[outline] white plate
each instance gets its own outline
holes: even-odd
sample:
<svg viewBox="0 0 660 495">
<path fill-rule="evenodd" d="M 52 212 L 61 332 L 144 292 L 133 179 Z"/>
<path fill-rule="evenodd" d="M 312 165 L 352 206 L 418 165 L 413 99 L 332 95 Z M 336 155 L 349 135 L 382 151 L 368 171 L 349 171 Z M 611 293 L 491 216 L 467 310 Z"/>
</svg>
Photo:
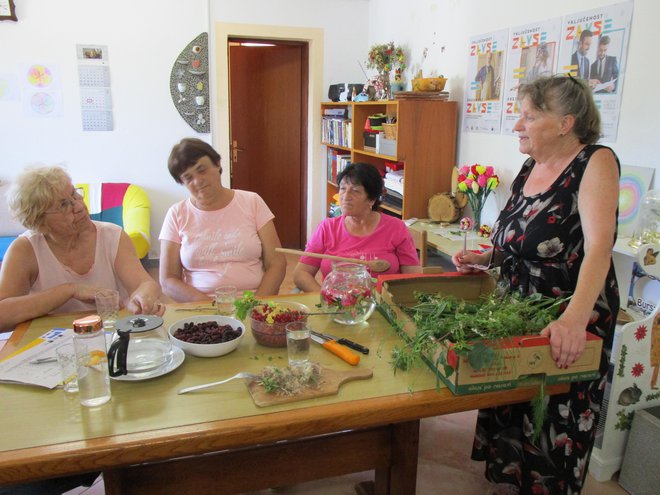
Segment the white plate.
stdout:
<svg viewBox="0 0 660 495">
<path fill-rule="evenodd" d="M 172 346 L 173 353 L 172 355 L 172 359 L 164 366 L 146 373 L 140 373 L 139 376 L 129 374 L 111 378 L 114 380 L 123 381 L 140 381 L 158 377 L 166 374 L 178 368 L 183 362 L 185 358 L 185 353 L 179 347 Z"/>
</svg>

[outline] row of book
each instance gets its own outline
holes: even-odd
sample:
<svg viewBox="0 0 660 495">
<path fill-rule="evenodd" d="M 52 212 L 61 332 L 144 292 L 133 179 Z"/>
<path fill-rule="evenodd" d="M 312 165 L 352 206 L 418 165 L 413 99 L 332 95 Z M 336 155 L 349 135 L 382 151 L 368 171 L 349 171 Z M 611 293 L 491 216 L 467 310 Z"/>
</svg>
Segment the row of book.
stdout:
<svg viewBox="0 0 660 495">
<path fill-rule="evenodd" d="M 345 119 L 329 117 L 324 117 L 322 120 L 322 142 L 345 147 L 350 148 L 352 144 L 352 121 Z"/>
<path fill-rule="evenodd" d="M 349 153 L 333 149 L 329 149 L 327 152 L 327 180 L 335 184 L 337 183 L 337 175 L 345 169 L 351 162 L 351 157 Z"/>
</svg>

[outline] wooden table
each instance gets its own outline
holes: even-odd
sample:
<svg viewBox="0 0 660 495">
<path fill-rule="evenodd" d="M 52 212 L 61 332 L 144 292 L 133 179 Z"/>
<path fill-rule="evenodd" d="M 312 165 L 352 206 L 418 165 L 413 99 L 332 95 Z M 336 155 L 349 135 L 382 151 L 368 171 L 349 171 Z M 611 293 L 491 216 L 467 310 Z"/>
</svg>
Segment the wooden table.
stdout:
<svg viewBox="0 0 660 495">
<path fill-rule="evenodd" d="M 406 494 L 415 492 L 419 418 L 529 400 L 537 392 L 534 387 L 468 396 L 454 396 L 445 388 L 438 390 L 432 373 L 425 368 L 394 374 L 388 360 L 393 347 L 401 342 L 381 315 L 375 312 L 368 324 L 352 327 L 337 325 L 325 316 L 309 318 L 313 329 L 351 338 L 371 348 L 369 356 L 363 356 L 359 366 L 373 369 L 373 379 L 346 383 L 337 395 L 259 409 L 254 405 L 244 384 L 239 380 L 191 394 L 176 395 L 179 388 L 221 379 L 240 370 L 258 372 L 266 365 L 286 366 L 286 349 L 273 349 L 259 346 L 248 332 L 238 349 L 225 357 L 204 359 L 187 356 L 181 367 L 162 377 L 144 381 L 112 382 L 112 401 L 98 408 L 80 408 L 76 398 L 67 398 L 63 391 L 0 383 L 4 411 L 0 423 L 0 485 L 93 471 L 104 471 L 106 494 L 238 493 L 372 469 L 376 472 L 376 494 Z M 74 315 L 60 315 L 37 319 L 18 328 L 1 354 L 1 358 L 54 327 L 69 327 Z M 311 358 L 332 369 L 349 369 L 348 365 L 320 347 L 313 346 Z M 191 314 L 168 308 L 165 318 L 166 325 Z M 312 307 L 318 300 L 318 295 L 299 295 L 294 298 Z M 552 391 L 565 391 L 568 386 L 559 386 Z"/>
<path fill-rule="evenodd" d="M 452 256 L 463 248 L 463 240 L 453 240 L 433 232 L 442 226 L 445 226 L 451 230 L 456 231 L 461 231 L 458 224 L 441 224 L 437 222 L 433 222 L 428 219 L 420 219 L 409 226 L 410 230 L 427 231 L 427 241 L 429 246 L 436 249 L 442 255 L 447 256 L 450 260 Z M 480 249 L 480 244 L 487 245 L 491 244 L 487 239 L 479 237 L 468 239 L 467 246 L 468 249 Z"/>
</svg>

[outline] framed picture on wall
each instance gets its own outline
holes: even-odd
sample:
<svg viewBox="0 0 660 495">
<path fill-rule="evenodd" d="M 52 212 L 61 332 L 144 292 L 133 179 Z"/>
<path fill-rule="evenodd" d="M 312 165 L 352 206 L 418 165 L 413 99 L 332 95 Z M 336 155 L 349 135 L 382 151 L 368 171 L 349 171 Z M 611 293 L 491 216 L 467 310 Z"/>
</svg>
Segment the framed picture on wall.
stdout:
<svg viewBox="0 0 660 495">
<path fill-rule="evenodd" d="M 13 0 L 0 0 L 0 21 L 5 20 L 9 20 L 16 21 L 18 20 L 15 13 L 15 5 Z"/>
</svg>

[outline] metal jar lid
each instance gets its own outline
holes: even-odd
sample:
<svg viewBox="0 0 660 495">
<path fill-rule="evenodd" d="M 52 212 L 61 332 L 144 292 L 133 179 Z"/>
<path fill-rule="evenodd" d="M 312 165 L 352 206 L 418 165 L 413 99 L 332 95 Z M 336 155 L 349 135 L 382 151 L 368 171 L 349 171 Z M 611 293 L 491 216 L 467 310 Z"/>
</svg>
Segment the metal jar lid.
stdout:
<svg viewBox="0 0 660 495">
<path fill-rule="evenodd" d="M 96 332 L 102 329 L 102 322 L 101 318 L 97 315 L 90 315 L 85 317 L 77 319 L 73 321 L 73 329 L 74 333 L 79 334 L 88 334 Z"/>
</svg>

